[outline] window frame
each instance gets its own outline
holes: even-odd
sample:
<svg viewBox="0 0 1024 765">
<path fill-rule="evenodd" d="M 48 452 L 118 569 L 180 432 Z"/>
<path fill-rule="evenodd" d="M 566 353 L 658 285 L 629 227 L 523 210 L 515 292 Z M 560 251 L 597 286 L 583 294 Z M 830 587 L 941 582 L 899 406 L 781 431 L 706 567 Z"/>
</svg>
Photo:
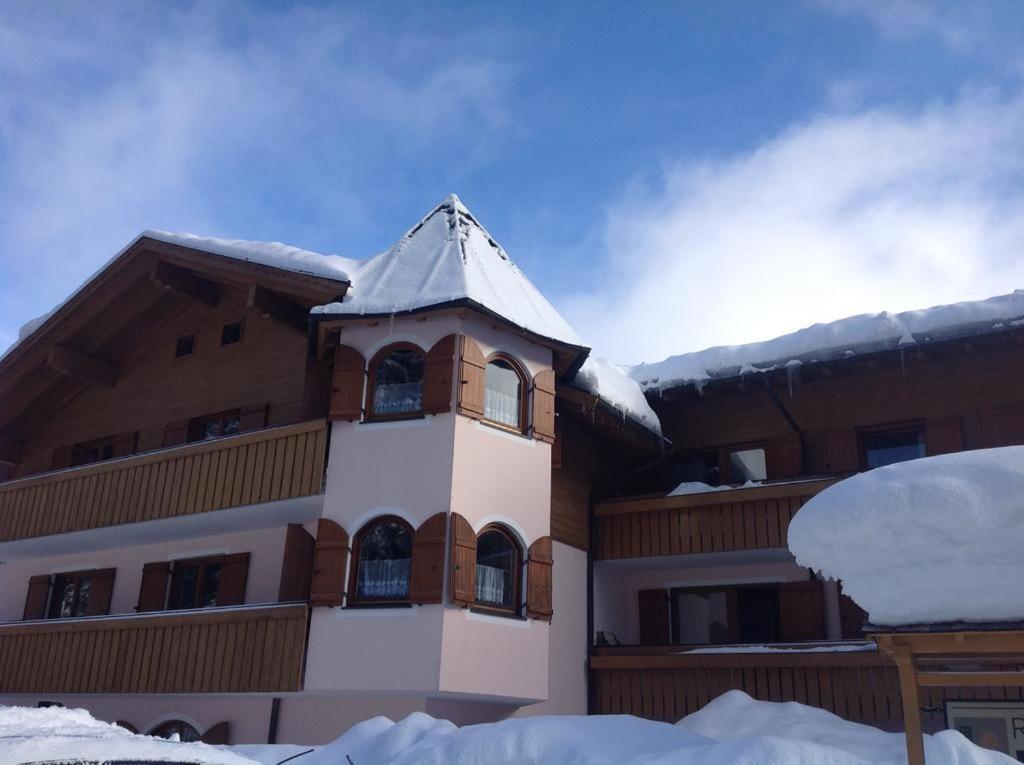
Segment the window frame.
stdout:
<svg viewBox="0 0 1024 765">
<path fill-rule="evenodd" d="M 71 455 L 69 467 L 80 467 L 108 461 L 115 458 L 114 452 L 117 440 L 117 435 L 112 435 L 86 441 L 76 443 L 71 446 Z M 105 447 L 109 447 L 111 454 L 108 456 L 98 456 L 97 459 L 85 462 L 80 462 L 76 461 L 76 455 L 82 450 L 94 449 L 101 450 Z"/>
<path fill-rule="evenodd" d="M 484 414 L 481 418 L 480 422 L 503 431 L 523 436 L 527 434 L 529 426 L 528 405 L 529 388 L 528 383 L 529 378 L 523 366 L 516 358 L 505 352 L 497 351 L 486 357 L 484 371 Z M 507 363 L 519 378 L 520 385 L 519 398 L 519 427 L 514 427 L 486 417 L 487 366 L 496 361 L 503 361 Z"/>
<path fill-rule="evenodd" d="M 245 319 L 243 317 L 238 319 L 227 321 L 222 323 L 219 343 L 219 347 L 223 349 L 238 346 L 244 342 L 245 336 Z M 224 342 L 224 332 L 229 326 L 239 324 L 239 335 L 237 340 L 227 343 Z"/>
<path fill-rule="evenodd" d="M 174 351 L 173 358 L 176 360 L 190 359 L 195 357 L 197 351 L 199 334 L 197 330 L 192 330 L 179 335 L 177 335 L 174 342 Z M 192 342 L 192 346 L 191 351 L 187 354 L 178 354 L 177 352 L 179 343 L 186 338 L 191 338 Z"/>
<path fill-rule="evenodd" d="M 349 573 L 347 587 L 347 607 L 389 607 L 410 605 L 412 574 L 411 566 L 412 548 L 415 542 L 415 528 L 405 519 L 396 515 L 380 515 L 368 520 L 353 537 L 349 566 Z M 409 592 L 405 597 L 388 598 L 378 597 L 367 598 L 358 595 L 359 562 L 361 555 L 362 543 L 365 537 L 377 527 L 388 523 L 396 523 L 404 527 L 410 538 L 410 559 Z"/>
<path fill-rule="evenodd" d="M 88 605 L 88 599 L 83 605 L 84 613 L 74 613 L 68 616 L 53 615 L 53 609 L 57 603 L 55 586 L 57 578 L 62 577 L 75 580 L 75 593 L 73 601 L 77 610 L 83 579 L 92 579 L 96 572 L 95 568 L 75 571 L 64 571 L 50 574 L 46 605 L 43 620 L 48 621 L 53 620 L 82 618 L 87 615 Z"/>
<path fill-rule="evenodd" d="M 891 423 L 885 423 L 856 429 L 858 456 L 861 472 L 873 469 L 868 466 L 868 453 L 867 440 L 874 436 L 885 435 L 894 435 L 913 432 L 917 433 L 922 451 L 922 457 L 928 457 L 926 422 L 920 420 L 911 420 Z"/>
<path fill-rule="evenodd" d="M 217 606 L 205 606 L 195 604 L 201 596 L 203 589 L 203 581 L 207 566 L 212 563 L 217 563 L 223 565 L 227 555 L 223 554 L 174 559 L 169 561 L 170 566 L 164 607 L 163 611 L 179 611 L 212 608 Z M 179 567 L 187 565 L 199 565 L 196 590 L 193 605 L 173 608 L 171 606 L 175 588 L 175 575 Z M 220 588 L 220 582 L 218 578 L 218 595 Z"/>
<path fill-rule="evenodd" d="M 194 733 L 195 738 L 189 738 L 179 737 L 181 742 L 198 742 L 202 740 L 202 735 L 198 729 L 186 721 L 176 718 L 163 721 L 152 726 L 146 735 L 161 738 L 165 740 L 169 740 L 171 735 L 178 733 L 180 737 L 180 730 L 167 730 L 172 727 L 183 729 L 187 728 Z"/>
<path fill-rule="evenodd" d="M 380 422 L 419 419 L 426 417 L 423 408 L 422 398 L 426 380 L 427 352 L 411 341 L 400 341 L 385 346 L 377 351 L 367 364 L 366 373 L 367 381 L 364 398 L 364 422 Z M 373 409 L 374 397 L 377 379 L 377 372 L 381 361 L 388 355 L 401 350 L 408 350 L 413 351 L 421 357 L 423 366 L 423 378 L 421 382 L 421 399 L 420 408 L 415 411 L 386 414 L 376 414 Z"/>
<path fill-rule="evenodd" d="M 241 408 L 235 408 L 202 415 L 189 419 L 186 428 L 186 437 L 185 444 L 193 444 L 206 442 L 239 435 L 241 432 Z M 223 421 L 233 416 L 239 420 L 239 429 L 234 433 L 223 433 L 216 437 L 191 440 L 192 429 L 200 424 L 216 419 Z"/>
<path fill-rule="evenodd" d="M 478 600 L 475 586 L 473 611 L 507 617 L 520 617 L 522 613 L 523 569 L 525 562 L 523 547 L 515 534 L 508 527 L 498 523 L 492 523 L 484 526 L 476 535 L 477 543 L 477 562 L 479 558 L 479 542 L 482 536 L 487 533 L 499 533 L 511 543 L 514 553 L 512 583 L 513 589 L 512 606 L 506 607 L 491 603 L 482 602 Z"/>
<path fill-rule="evenodd" d="M 773 581 L 769 582 L 748 582 L 740 584 L 669 587 L 669 610 L 670 644 L 674 646 L 694 647 L 728 645 L 748 645 L 762 643 L 778 642 L 782 627 L 778 601 L 781 595 L 781 587 L 786 582 Z M 699 594 L 723 592 L 726 598 L 727 629 L 729 633 L 729 639 L 723 643 L 680 643 L 676 599 L 677 594 Z M 754 589 L 771 589 L 775 590 L 776 608 L 776 622 L 772 625 L 775 636 L 770 640 L 762 640 L 751 642 L 745 642 L 740 634 L 740 622 L 739 591 Z"/>
</svg>

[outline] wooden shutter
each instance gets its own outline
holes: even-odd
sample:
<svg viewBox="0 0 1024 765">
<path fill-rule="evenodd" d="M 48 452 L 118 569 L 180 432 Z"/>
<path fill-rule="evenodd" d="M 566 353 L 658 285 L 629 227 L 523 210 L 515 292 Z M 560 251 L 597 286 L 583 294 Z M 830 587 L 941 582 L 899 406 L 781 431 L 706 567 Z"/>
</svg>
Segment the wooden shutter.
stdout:
<svg viewBox="0 0 1024 765">
<path fill-rule="evenodd" d="M 171 447 L 185 444 L 187 442 L 189 421 L 183 420 L 170 423 L 165 426 L 163 442 L 163 448 Z"/>
<path fill-rule="evenodd" d="M 51 578 L 48 574 L 30 577 L 23 617 L 26 621 L 45 618 Z"/>
<path fill-rule="evenodd" d="M 413 541 L 410 582 L 410 602 L 417 604 L 442 603 L 444 576 L 444 565 L 447 525 L 447 513 L 442 512 L 431 516 L 416 530 Z"/>
<path fill-rule="evenodd" d="M 248 552 L 226 555 L 221 558 L 221 565 L 216 602 L 218 606 L 244 605 L 250 556 Z"/>
<path fill-rule="evenodd" d="M 84 575 L 89 576 L 89 592 L 86 605 L 85 616 L 95 616 L 109 614 L 115 574 L 116 569 L 111 568 L 92 571 Z"/>
<path fill-rule="evenodd" d="M 661 646 L 670 644 L 670 597 L 668 589 L 650 589 L 638 591 L 639 618 L 639 632 L 641 645 L 654 645 Z"/>
<path fill-rule="evenodd" d="M 363 392 L 366 372 L 364 357 L 351 346 L 341 345 L 336 348 L 332 378 L 330 404 L 330 419 L 335 420 L 359 420 L 362 413 Z"/>
<path fill-rule="evenodd" d="M 170 562 L 153 562 L 144 564 L 138 604 L 136 610 L 140 612 L 157 611 L 164 610 L 166 605 L 167 589 L 170 572 Z"/>
<path fill-rule="evenodd" d="M 343 602 L 345 568 L 349 550 L 349 538 L 347 532 L 335 522 L 326 518 L 320 518 L 318 522 L 310 600 L 312 607 L 328 607 L 341 606 Z"/>
<path fill-rule="evenodd" d="M 428 414 L 436 414 L 450 411 L 451 407 L 455 346 L 456 336 L 452 334 L 440 339 L 427 353 L 425 361 L 422 411 Z"/>
<path fill-rule="evenodd" d="M 839 610 L 842 639 L 864 639 L 864 626 L 867 621 L 868 614 L 850 597 L 842 593 L 842 587 L 840 582 L 839 589 Z"/>
<path fill-rule="evenodd" d="M 63 446 L 55 449 L 52 454 L 51 461 L 51 470 L 60 470 L 65 469 L 71 466 L 73 450 L 72 446 Z"/>
<path fill-rule="evenodd" d="M 802 453 L 800 437 L 794 434 L 794 435 L 769 443 L 766 448 L 766 467 L 768 480 L 777 480 L 797 477 L 802 474 Z"/>
<path fill-rule="evenodd" d="M 286 533 L 278 598 L 279 602 L 308 601 L 310 596 L 316 544 L 314 538 L 299 524 L 288 524 Z"/>
<path fill-rule="evenodd" d="M 792 642 L 808 640 L 821 640 L 825 639 L 824 604 L 822 585 L 820 581 L 785 582 L 779 585 L 780 639 L 784 642 Z"/>
<path fill-rule="evenodd" d="M 113 437 L 113 458 L 128 456 L 136 453 L 138 431 L 131 431 L 133 432 L 122 433 Z"/>
<path fill-rule="evenodd" d="M 209 745 L 226 745 L 230 743 L 229 735 L 230 733 L 230 725 L 228 721 L 223 721 L 209 728 L 201 737 L 201 741 Z"/>
<path fill-rule="evenodd" d="M 450 591 L 450 601 L 455 604 L 469 607 L 475 603 L 475 585 L 477 542 L 476 535 L 468 521 L 458 513 L 451 513 L 451 545 L 450 564 L 451 568 Z"/>
<path fill-rule="evenodd" d="M 268 416 L 269 403 L 244 407 L 240 410 L 239 417 L 239 432 L 243 432 L 255 430 L 266 427 Z"/>
<path fill-rule="evenodd" d="M 533 415 L 533 438 L 551 443 L 555 440 L 555 376 L 553 370 L 543 370 L 534 377 L 532 409 Z"/>
<path fill-rule="evenodd" d="M 805 472 L 809 474 L 854 472 L 860 470 L 860 452 L 856 431 L 852 429 L 841 429 L 808 434 L 806 439 Z"/>
<path fill-rule="evenodd" d="M 463 414 L 476 419 L 483 417 L 484 409 L 486 361 L 479 347 L 473 339 L 466 335 L 461 335 L 460 342 L 458 411 Z"/>
<path fill-rule="evenodd" d="M 963 441 L 960 417 L 948 417 L 946 418 L 927 419 L 925 436 L 926 444 L 926 455 L 930 456 L 963 451 Z"/>
<path fill-rule="evenodd" d="M 550 536 L 546 536 L 538 539 L 529 546 L 527 568 L 527 593 L 526 604 L 528 617 L 551 622 L 553 611 L 553 591 L 552 570 L 553 566 L 552 543 Z"/>
</svg>

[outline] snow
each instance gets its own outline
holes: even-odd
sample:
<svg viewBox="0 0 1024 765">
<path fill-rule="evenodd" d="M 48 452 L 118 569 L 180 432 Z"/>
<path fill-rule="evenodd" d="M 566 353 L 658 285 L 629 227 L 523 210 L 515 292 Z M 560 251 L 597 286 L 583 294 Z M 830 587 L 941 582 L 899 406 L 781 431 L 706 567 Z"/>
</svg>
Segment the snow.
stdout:
<svg viewBox="0 0 1024 765">
<path fill-rule="evenodd" d="M 678 652 L 684 654 L 755 654 L 778 653 L 784 654 L 805 653 L 835 653 L 858 652 L 873 652 L 877 650 L 876 644 L 872 642 L 836 644 L 808 647 L 786 647 L 759 645 L 719 646 L 693 649 L 686 651 Z"/>
<path fill-rule="evenodd" d="M 978 301 L 963 302 L 894 314 L 887 312 L 854 316 L 824 324 L 817 324 L 771 340 L 743 345 L 713 347 L 700 351 L 670 357 L 660 362 L 633 366 L 627 372 L 646 390 L 662 390 L 675 386 L 690 384 L 701 386 L 709 380 L 776 369 L 797 362 L 821 361 L 924 343 L 954 337 L 971 336 L 997 331 L 1007 324 L 1014 327 L 1024 325 L 1024 290 L 1018 289 L 1012 293 Z"/>
<path fill-rule="evenodd" d="M 844 591 L 869 613 L 870 622 L 881 626 L 964 621 L 972 622 L 1024 620 L 1024 588 L 1020 588 L 1021 552 L 1024 547 L 1024 445 L 927 457 L 878 468 L 835 483 L 808 501 L 795 516 L 788 531 L 788 544 L 798 563 L 842 582 Z"/>
<path fill-rule="evenodd" d="M 656 434 L 661 435 L 661 427 L 659 419 L 651 407 L 638 383 L 626 375 L 620 367 L 602 358 L 588 357 L 571 383 L 575 387 L 597 396 L 628 418 L 637 422 Z"/>
<path fill-rule="evenodd" d="M 695 494 L 728 491 L 739 489 L 760 487 L 764 484 L 759 481 L 748 481 L 741 485 L 725 485 L 713 486 L 703 482 L 693 481 L 684 481 L 678 485 L 665 496 L 681 496 Z"/>
<path fill-rule="evenodd" d="M 237 754 L 201 743 L 178 743 L 158 738 L 134 734 L 118 726 L 96 720 L 85 709 L 0 707 L 0 765 L 38 761 L 69 760 L 92 760 L 173 761 L 212 765 L 252 765 L 252 761 Z"/>
<path fill-rule="evenodd" d="M 502 722 L 458 727 L 418 712 L 397 723 L 381 716 L 359 724 L 331 743 L 288 761 L 293 765 L 551 765 L 868 765 L 898 765 L 906 762 L 903 735 L 849 722 L 822 710 L 796 704 L 755 701 L 741 691 L 730 691 L 675 725 L 625 716 L 543 716 L 509 719 Z M 1006 756 L 974 746 L 958 732 L 948 731 L 924 738 L 928 765 L 994 765 L 1014 762 Z M 293 747 L 247 747 L 238 749 L 264 765 L 273 765 L 297 753 Z"/>
<path fill-rule="evenodd" d="M 353 274 L 352 287 L 343 301 L 314 308 L 314 312 L 333 315 L 388 315 L 431 307 L 457 301 L 468 300 L 539 336 L 581 347 L 583 342 L 573 329 L 513 262 L 502 248 L 477 221 L 453 193 L 409 231 L 391 248 L 367 261 Z"/>
</svg>

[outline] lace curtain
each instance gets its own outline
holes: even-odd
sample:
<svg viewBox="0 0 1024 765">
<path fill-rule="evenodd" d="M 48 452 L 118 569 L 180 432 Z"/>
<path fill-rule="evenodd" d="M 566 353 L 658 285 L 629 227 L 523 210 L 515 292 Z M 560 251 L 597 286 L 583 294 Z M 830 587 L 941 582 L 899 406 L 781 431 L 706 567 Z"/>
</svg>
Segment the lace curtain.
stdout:
<svg viewBox="0 0 1024 765">
<path fill-rule="evenodd" d="M 520 400 L 518 396 L 512 396 L 487 388 L 485 392 L 485 416 L 490 420 L 513 427 L 519 427 L 519 420 Z"/>
<path fill-rule="evenodd" d="M 512 591 L 507 570 L 499 568 L 476 564 L 476 598 L 478 602 L 507 606 L 511 606 Z"/>
<path fill-rule="evenodd" d="M 422 407 L 422 382 L 410 382 L 408 383 L 378 383 L 375 388 L 373 410 L 375 414 L 396 414 L 419 411 Z"/>
<path fill-rule="evenodd" d="M 409 595 L 410 559 L 384 559 L 382 560 L 363 560 L 359 561 L 358 592 L 359 597 L 376 598 L 403 598 Z"/>
</svg>

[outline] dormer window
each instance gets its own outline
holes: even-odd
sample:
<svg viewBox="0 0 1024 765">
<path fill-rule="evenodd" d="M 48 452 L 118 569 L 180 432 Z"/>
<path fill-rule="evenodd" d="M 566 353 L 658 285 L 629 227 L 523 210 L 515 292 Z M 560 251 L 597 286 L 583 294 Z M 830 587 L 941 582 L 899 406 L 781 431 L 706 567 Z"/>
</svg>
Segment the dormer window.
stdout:
<svg viewBox="0 0 1024 765">
<path fill-rule="evenodd" d="M 498 356 L 487 363 L 485 375 L 484 418 L 494 424 L 521 432 L 523 431 L 525 422 L 525 388 L 523 375 L 511 360 Z"/>
<path fill-rule="evenodd" d="M 371 378 L 370 382 L 371 398 L 369 410 L 372 418 L 394 418 L 420 414 L 422 410 L 424 367 L 424 354 L 412 344 L 402 344 L 389 347 L 378 353 L 370 367 Z"/>
<path fill-rule="evenodd" d="M 413 534 L 412 526 L 396 516 L 385 516 L 373 520 L 360 531 L 353 546 L 354 558 L 352 569 L 354 578 L 350 600 L 355 603 L 375 603 L 406 602 L 409 596 Z"/>
<path fill-rule="evenodd" d="M 475 601 L 477 606 L 514 613 L 518 613 L 519 603 L 519 587 L 521 556 L 519 545 L 508 531 L 499 526 L 493 525 L 485 528 L 479 535 L 477 541 L 477 550 L 475 588 Z"/>
</svg>

